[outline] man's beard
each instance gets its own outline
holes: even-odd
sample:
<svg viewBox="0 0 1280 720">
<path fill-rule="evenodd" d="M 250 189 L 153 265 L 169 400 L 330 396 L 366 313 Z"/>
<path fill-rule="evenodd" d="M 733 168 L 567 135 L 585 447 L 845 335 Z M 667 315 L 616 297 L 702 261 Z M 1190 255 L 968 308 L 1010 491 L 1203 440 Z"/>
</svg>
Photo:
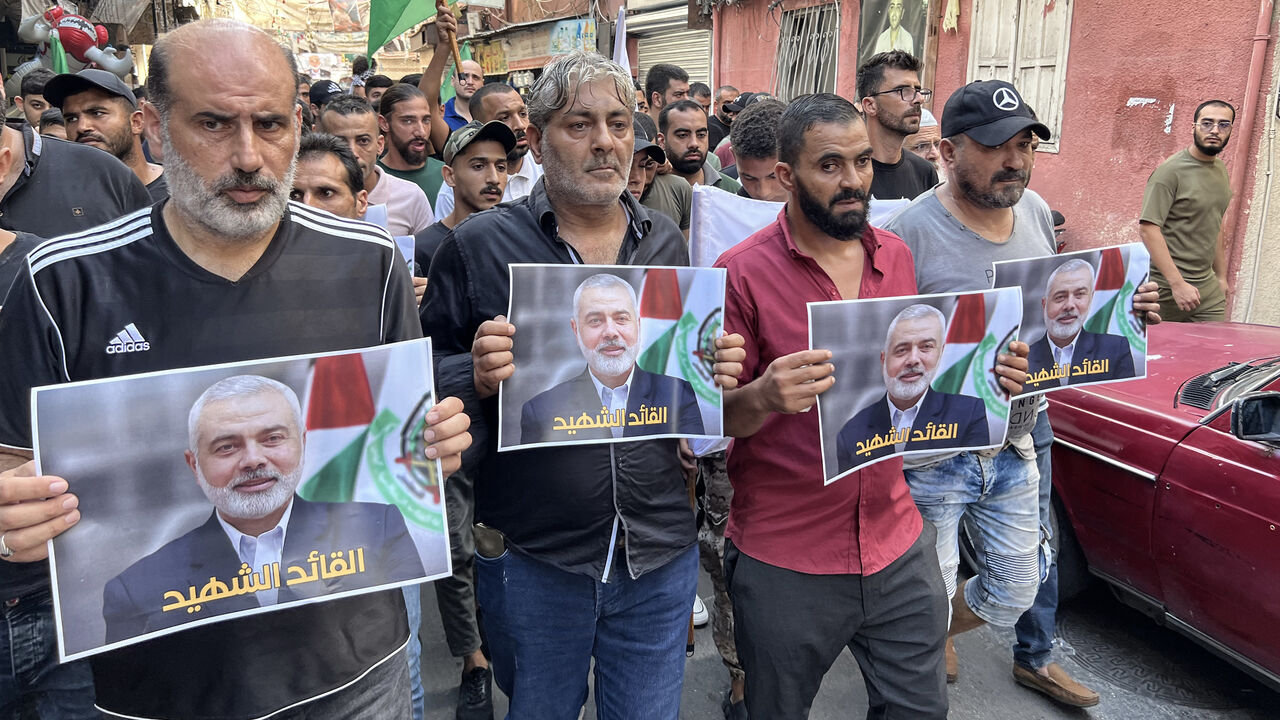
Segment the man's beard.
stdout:
<svg viewBox="0 0 1280 720">
<path fill-rule="evenodd" d="M 1229 142 L 1229 138 L 1223 138 L 1220 136 L 1220 143 L 1217 147 L 1204 144 L 1203 140 L 1198 132 L 1193 134 L 1194 143 L 1198 150 L 1206 155 L 1211 157 L 1215 156 L 1223 151 Z"/>
<path fill-rule="evenodd" d="M 106 148 L 101 148 L 123 162 L 127 164 L 133 160 L 134 153 L 133 138 L 132 132 L 126 127 L 121 133 L 111 136 L 96 132 L 90 133 L 82 133 L 76 138 L 76 142 L 82 143 L 81 138 L 91 137 L 103 143 Z"/>
<path fill-rule="evenodd" d="M 919 123 L 921 116 L 920 107 L 913 107 L 899 116 L 881 113 L 876 116 L 882 126 L 903 136 L 911 135 L 919 131 Z M 914 123 L 909 122 L 914 119 Z"/>
<path fill-rule="evenodd" d="M 226 487 L 218 488 L 208 484 L 197 462 L 196 467 L 197 482 L 207 498 L 224 517 L 235 519 L 260 519 L 283 507 L 292 497 L 301 479 L 303 467 L 300 463 L 292 472 L 285 474 L 270 470 L 255 470 L 237 475 Z M 247 482 L 264 478 L 275 478 L 275 484 L 269 489 L 253 493 L 236 492 L 235 488 Z"/>
<path fill-rule="evenodd" d="M 622 170 L 623 166 L 612 153 L 594 156 L 585 169 L 570 168 L 568 164 L 560 159 L 557 152 L 544 140 L 542 144 L 542 161 L 546 186 L 552 195 L 582 205 L 604 205 L 612 201 L 618 201 L 627 189 L 628 175 Z M 580 175 L 600 167 L 614 167 L 616 180 L 613 184 L 601 187 L 594 184 L 587 186 L 577 181 Z"/>
<path fill-rule="evenodd" d="M 825 206 L 797 179 L 794 195 L 803 214 L 822 231 L 837 240 L 850 241 L 859 239 L 867 227 L 867 213 L 869 209 L 869 199 L 867 193 L 861 189 L 843 191 L 832 198 Z M 837 214 L 832 209 L 835 204 L 850 199 L 862 200 L 864 208 Z"/>
<path fill-rule="evenodd" d="M 399 155 L 409 165 L 416 166 L 423 165 L 428 157 L 427 146 L 425 142 L 422 151 L 416 151 L 410 148 L 410 143 L 416 140 L 424 140 L 421 138 L 411 138 L 403 143 L 392 134 L 387 134 Z"/>
<path fill-rule="evenodd" d="M 990 209 L 1000 209 L 1013 207 L 1020 201 L 1029 179 L 1029 173 L 1021 170 L 1002 170 L 994 174 L 988 190 L 980 190 L 972 178 L 972 173 L 959 167 L 954 167 L 955 181 L 962 194 L 973 204 Z M 1000 191 L 994 189 L 995 183 L 1016 180 L 1019 184 Z"/>
<path fill-rule="evenodd" d="M 1060 323 L 1055 319 L 1046 318 L 1047 333 L 1052 339 L 1062 341 L 1070 341 L 1077 335 L 1082 328 L 1084 320 L 1083 315 L 1077 315 L 1075 319 L 1068 325 L 1064 325 Z"/>
<path fill-rule="evenodd" d="M 230 239 L 252 239 L 266 231 L 281 220 L 286 210 L 296 170 L 296 157 L 291 161 L 284 178 L 272 179 L 261 172 L 247 173 L 237 170 L 208 183 L 173 148 L 167 129 L 162 132 L 162 142 L 165 172 L 170 196 L 182 213 L 215 233 Z M 249 187 L 265 190 L 266 194 L 253 203 L 236 203 L 223 193 L 233 187 Z"/>
<path fill-rule="evenodd" d="M 508 162 L 518 162 L 528 153 L 529 149 L 528 145 L 520 146 L 517 144 L 511 151 L 507 153 L 507 158 Z M 526 139 L 526 135 L 524 130 L 514 131 L 517 142 Z"/>
<path fill-rule="evenodd" d="M 593 349 L 587 347 L 578 336 L 578 345 L 587 361 L 588 365 L 597 377 L 615 377 L 629 373 L 634 365 L 639 354 L 639 345 L 629 346 L 621 340 L 613 341 L 602 341 Z M 614 357 L 606 356 L 601 352 L 608 349 L 624 349 L 624 354 Z"/>
<path fill-rule="evenodd" d="M 882 374 L 889 397 L 901 400 L 912 400 L 918 398 L 929 388 L 937 368 L 927 371 L 922 363 L 917 363 L 904 368 L 899 375 L 915 373 L 923 373 L 919 379 L 909 382 L 901 380 L 897 377 L 891 377 L 882 365 Z"/>
<path fill-rule="evenodd" d="M 700 153 L 697 157 L 691 158 L 684 156 L 677 158 L 673 156 L 669 159 L 673 168 L 678 174 L 685 175 L 691 175 L 695 173 L 703 167 L 706 161 L 706 153 Z"/>
</svg>

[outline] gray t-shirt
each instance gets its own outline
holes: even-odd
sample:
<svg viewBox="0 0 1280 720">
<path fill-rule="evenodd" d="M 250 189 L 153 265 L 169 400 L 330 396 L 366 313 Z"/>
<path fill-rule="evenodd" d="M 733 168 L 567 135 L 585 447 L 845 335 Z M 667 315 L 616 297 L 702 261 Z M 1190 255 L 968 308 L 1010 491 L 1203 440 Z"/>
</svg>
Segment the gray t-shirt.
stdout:
<svg viewBox="0 0 1280 720">
<path fill-rule="evenodd" d="M 883 227 L 902 238 L 911 250 L 914 258 L 918 291 L 924 294 L 992 289 L 994 278 L 994 262 L 1047 256 L 1055 253 L 1053 226 L 1050 208 L 1036 192 L 1027 189 L 1014 208 L 1013 232 L 1005 242 L 993 242 L 972 231 L 944 208 L 934 188 L 921 195 Z M 1014 398 L 1011 406 L 1007 442 L 1015 446 L 1022 457 L 1035 458 L 1030 436 L 1043 396 Z M 945 454 L 909 456 L 903 460 L 908 469 L 932 464 L 957 454 Z"/>
</svg>

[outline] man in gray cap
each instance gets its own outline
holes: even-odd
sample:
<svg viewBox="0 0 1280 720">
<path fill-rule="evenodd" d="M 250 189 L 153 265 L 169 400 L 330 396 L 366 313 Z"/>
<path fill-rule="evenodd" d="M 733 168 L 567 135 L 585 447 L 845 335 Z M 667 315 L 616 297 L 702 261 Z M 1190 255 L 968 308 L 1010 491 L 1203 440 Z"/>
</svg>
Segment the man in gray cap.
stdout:
<svg viewBox="0 0 1280 720">
<path fill-rule="evenodd" d="M 134 93 L 117 75 L 100 69 L 84 69 L 77 73 L 59 75 L 50 80 L 45 87 L 44 96 L 51 104 L 62 111 L 69 140 L 96 147 L 113 155 L 130 168 L 145 186 L 153 202 L 167 198 L 169 193 L 162 166 L 148 162 L 142 150 L 143 114 Z"/>
<path fill-rule="evenodd" d="M 1057 567 L 1049 551 L 1050 448 L 1053 438 L 1042 395 L 1012 399 L 1006 444 L 998 450 L 920 455 L 904 458 L 906 480 L 919 510 L 937 529 L 937 553 L 947 591 L 953 595 L 950 637 L 988 623 L 1016 627 L 1013 679 L 1070 706 L 1087 707 L 1099 703 L 1098 694 L 1074 680 L 1051 656 L 1057 601 Z M 989 289 L 993 282 L 993 262 L 1054 255 L 1053 223 L 1047 202 L 1027 187 L 1034 161 L 1033 135 L 1048 141 L 1051 131 L 1037 119 L 1014 86 L 999 79 L 969 83 L 948 98 L 942 116 L 940 149 L 946 181 L 923 194 L 884 226 L 907 242 L 914 257 L 918 291 L 924 294 Z M 957 587 L 958 529 L 962 517 L 976 549 L 977 575 Z M 1146 283 L 1134 295 L 1133 309 L 1148 323 L 1160 321 L 1155 283 Z M 947 642 L 947 679 L 953 683 L 959 669 L 953 646 Z"/>
</svg>

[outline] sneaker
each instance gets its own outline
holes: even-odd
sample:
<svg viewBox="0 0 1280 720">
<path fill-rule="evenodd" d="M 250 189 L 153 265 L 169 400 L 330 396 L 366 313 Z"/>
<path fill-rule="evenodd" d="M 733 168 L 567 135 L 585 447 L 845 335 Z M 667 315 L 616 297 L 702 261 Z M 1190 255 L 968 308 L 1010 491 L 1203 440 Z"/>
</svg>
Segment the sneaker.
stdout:
<svg viewBox="0 0 1280 720">
<path fill-rule="evenodd" d="M 725 691 L 722 697 L 722 710 L 726 720 L 748 720 L 748 714 L 745 706 L 745 702 L 741 700 L 735 703 L 730 702 L 730 691 Z"/>
<path fill-rule="evenodd" d="M 456 712 L 456 720 L 493 720 L 494 716 L 492 697 L 492 672 L 487 668 L 477 667 L 464 674 L 459 688 Z"/>
<path fill-rule="evenodd" d="M 1076 681 L 1057 663 L 1051 663 L 1046 667 L 1047 677 L 1035 671 L 1015 663 L 1013 667 L 1013 677 L 1019 684 L 1038 691 L 1063 704 L 1080 708 L 1085 708 L 1097 705 L 1100 699 L 1098 693 Z"/>
<path fill-rule="evenodd" d="M 695 597 L 692 613 L 693 619 L 693 623 L 695 627 L 702 627 L 708 624 L 709 620 L 709 612 L 700 597 L 696 596 Z"/>
</svg>

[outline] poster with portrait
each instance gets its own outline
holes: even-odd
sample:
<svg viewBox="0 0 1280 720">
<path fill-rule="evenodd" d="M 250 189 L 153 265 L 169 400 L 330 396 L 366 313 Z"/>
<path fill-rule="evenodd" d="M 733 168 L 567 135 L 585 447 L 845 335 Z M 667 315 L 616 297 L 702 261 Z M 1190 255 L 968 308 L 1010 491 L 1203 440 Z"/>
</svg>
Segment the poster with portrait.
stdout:
<svg viewBox="0 0 1280 720">
<path fill-rule="evenodd" d="M 998 384 L 995 368 L 998 356 L 1019 336 L 1022 308 L 1021 292 L 1017 287 L 983 291 L 878 299 L 808 303 L 810 348 L 830 350 L 836 383 L 817 398 L 824 477 L 827 484 L 872 463 L 901 455 L 991 448 L 1003 444 L 1009 422 L 1010 397 Z"/>
<path fill-rule="evenodd" d="M 59 656 L 65 662 L 191 627 L 445 577 L 451 569 L 440 463 L 425 457 L 425 415 L 435 403 L 429 338 L 361 350 L 191 368 L 42 387 L 33 390 L 33 430 L 37 471 L 66 478 L 81 502 L 82 520 L 51 543 L 50 562 Z"/>
<path fill-rule="evenodd" d="M 872 55 L 893 50 L 902 50 L 923 61 L 928 22 L 929 0 L 865 0 L 861 6 L 857 65 L 862 66 Z"/>
<path fill-rule="evenodd" d="M 1133 295 L 1149 277 L 1150 255 L 1143 243 L 1131 243 L 1102 249 L 1080 251 L 1032 259 L 994 263 L 994 284 L 998 287 L 1022 287 L 1024 300 L 1023 337 L 1030 347 L 1028 376 L 1022 394 L 1037 394 L 1067 387 L 1146 378 L 1147 344 L 1146 323 L 1132 311 Z"/>
<path fill-rule="evenodd" d="M 670 437 L 722 438 L 722 395 L 714 380 L 714 340 L 722 334 L 726 273 L 719 268 L 511 264 L 509 320 L 516 330 L 513 342 L 514 374 L 501 384 L 499 394 L 499 451 L 537 447 L 621 442 Z"/>
</svg>

